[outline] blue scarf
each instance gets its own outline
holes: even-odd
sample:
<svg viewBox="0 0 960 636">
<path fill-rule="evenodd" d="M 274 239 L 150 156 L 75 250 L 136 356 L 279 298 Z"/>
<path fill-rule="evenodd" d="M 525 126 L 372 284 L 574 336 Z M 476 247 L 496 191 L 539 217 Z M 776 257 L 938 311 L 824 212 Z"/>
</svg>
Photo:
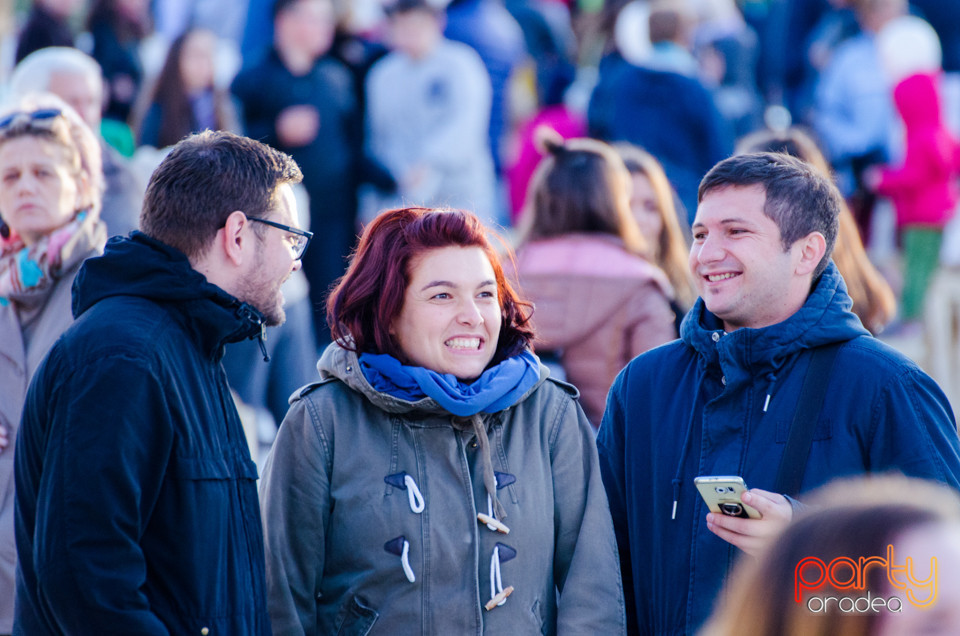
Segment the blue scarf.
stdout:
<svg viewBox="0 0 960 636">
<path fill-rule="evenodd" d="M 527 350 L 484 371 L 479 378 L 469 384 L 460 381 L 452 374 L 443 374 L 421 367 L 404 365 L 391 355 L 363 353 L 359 356 L 360 366 L 364 376 L 375 390 L 408 401 L 416 401 L 429 397 L 433 399 L 442 407 L 454 415 L 462 417 L 472 416 L 480 412 L 495 413 L 511 406 L 525 393 L 539 381 L 540 375 L 538 358 Z"/>
</svg>

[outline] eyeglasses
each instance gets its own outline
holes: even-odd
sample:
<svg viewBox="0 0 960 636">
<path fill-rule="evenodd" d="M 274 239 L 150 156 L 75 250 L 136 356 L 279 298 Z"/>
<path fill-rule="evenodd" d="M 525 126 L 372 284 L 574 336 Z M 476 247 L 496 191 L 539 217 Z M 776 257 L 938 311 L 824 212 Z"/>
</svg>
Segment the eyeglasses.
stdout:
<svg viewBox="0 0 960 636">
<path fill-rule="evenodd" d="M 49 130 L 55 120 L 63 114 L 60 109 L 52 108 L 45 108 L 28 112 L 26 111 L 17 111 L 9 114 L 0 119 L 0 132 L 5 131 L 19 121 L 26 119 L 27 124 Z"/>
<path fill-rule="evenodd" d="M 291 248 L 294 255 L 294 259 L 298 260 L 302 257 L 308 246 L 313 236 L 312 232 L 307 231 L 264 219 L 252 217 L 248 217 L 249 220 L 267 225 L 290 233 Z"/>
</svg>

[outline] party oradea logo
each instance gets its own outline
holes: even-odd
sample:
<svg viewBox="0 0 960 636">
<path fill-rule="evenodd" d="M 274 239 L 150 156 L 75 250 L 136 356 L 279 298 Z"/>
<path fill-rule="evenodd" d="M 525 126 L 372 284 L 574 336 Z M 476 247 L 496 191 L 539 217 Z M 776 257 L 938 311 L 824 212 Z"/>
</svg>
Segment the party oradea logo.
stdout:
<svg viewBox="0 0 960 636">
<path fill-rule="evenodd" d="M 837 611 L 844 613 L 879 613 L 883 611 L 901 613 L 906 602 L 918 608 L 933 607 L 938 595 L 937 559 L 931 556 L 929 567 L 924 563 L 916 563 L 908 555 L 902 564 L 897 564 L 894 546 L 887 545 L 886 558 L 879 556 L 852 558 L 843 556 L 835 558 L 828 563 L 817 557 L 809 556 L 799 561 L 795 569 L 795 601 L 806 605 L 811 612 L 818 613 Z M 880 595 L 880 590 L 867 590 L 868 574 L 876 568 L 883 570 L 890 585 L 889 596 Z"/>
</svg>

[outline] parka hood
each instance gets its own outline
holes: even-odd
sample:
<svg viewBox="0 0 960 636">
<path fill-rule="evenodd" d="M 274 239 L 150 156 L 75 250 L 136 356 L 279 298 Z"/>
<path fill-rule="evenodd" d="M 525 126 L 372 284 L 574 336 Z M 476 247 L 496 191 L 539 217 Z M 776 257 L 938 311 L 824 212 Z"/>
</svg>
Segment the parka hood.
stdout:
<svg viewBox="0 0 960 636">
<path fill-rule="evenodd" d="M 133 231 L 129 237 L 116 236 L 109 240 L 102 256 L 88 259 L 81 268 L 74 282 L 72 306 L 74 317 L 78 318 L 96 304 L 110 297 L 121 296 L 141 297 L 169 308 L 191 325 L 191 331 L 206 350 L 217 350 L 222 344 L 254 337 L 263 332 L 263 316 L 252 306 L 239 300 L 212 283 L 192 267 L 186 256 L 181 252 L 138 231 Z"/>
<path fill-rule="evenodd" d="M 363 395 L 375 406 L 389 413 L 402 414 L 417 412 L 433 414 L 447 414 L 447 410 L 431 398 L 425 398 L 412 402 L 383 393 L 373 388 L 361 371 L 357 353 L 344 348 L 336 342 L 328 345 L 317 364 L 317 368 L 322 380 L 340 380 L 355 391 Z M 520 403 L 533 393 L 549 376 L 549 369 L 540 363 L 540 379 L 514 403 Z"/>
<path fill-rule="evenodd" d="M 920 127 L 942 127 L 940 99 L 937 83 L 937 77 L 930 74 L 919 73 L 907 77 L 898 83 L 894 89 L 894 100 L 897 108 L 907 128 Z"/>
</svg>

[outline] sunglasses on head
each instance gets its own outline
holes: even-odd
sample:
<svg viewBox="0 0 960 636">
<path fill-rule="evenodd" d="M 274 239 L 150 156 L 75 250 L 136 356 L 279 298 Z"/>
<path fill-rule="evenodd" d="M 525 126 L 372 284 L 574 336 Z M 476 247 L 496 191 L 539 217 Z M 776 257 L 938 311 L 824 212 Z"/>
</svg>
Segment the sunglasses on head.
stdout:
<svg viewBox="0 0 960 636">
<path fill-rule="evenodd" d="M 49 128 L 55 119 L 63 114 L 60 109 L 52 108 L 44 108 L 31 111 L 17 111 L 9 114 L 0 119 L 0 131 L 5 131 L 19 121 L 25 120 L 29 125 Z"/>
</svg>

